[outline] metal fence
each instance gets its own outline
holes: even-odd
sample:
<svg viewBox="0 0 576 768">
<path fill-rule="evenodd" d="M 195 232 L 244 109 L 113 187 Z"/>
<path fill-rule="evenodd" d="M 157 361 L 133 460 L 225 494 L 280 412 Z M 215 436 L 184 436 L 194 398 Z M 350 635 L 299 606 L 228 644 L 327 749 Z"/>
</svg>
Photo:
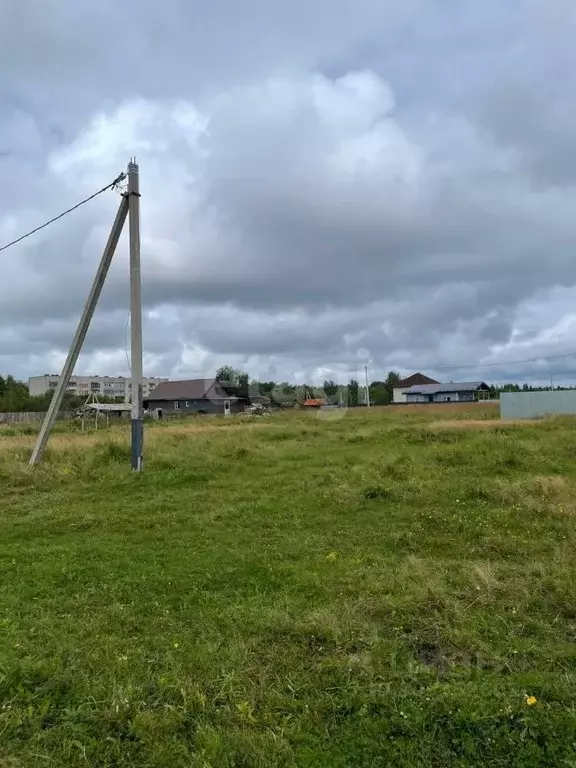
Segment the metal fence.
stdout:
<svg viewBox="0 0 576 768">
<path fill-rule="evenodd" d="M 501 393 L 500 400 L 500 414 L 502 419 L 528 419 L 554 415 L 576 415 L 576 390 L 567 390 L 563 391 L 545 391 Z"/>
</svg>

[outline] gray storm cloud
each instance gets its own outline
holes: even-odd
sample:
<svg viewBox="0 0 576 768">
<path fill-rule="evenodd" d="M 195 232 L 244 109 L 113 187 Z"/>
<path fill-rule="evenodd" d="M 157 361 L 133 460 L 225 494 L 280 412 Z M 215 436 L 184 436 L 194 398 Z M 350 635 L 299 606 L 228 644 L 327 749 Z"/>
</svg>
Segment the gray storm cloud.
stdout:
<svg viewBox="0 0 576 768">
<path fill-rule="evenodd" d="M 202 10 L 171 0 L 161 5 L 142 2 L 130 36 L 110 22 L 110 2 L 85 10 L 70 2 L 52 3 L 52 15 L 39 11 L 25 25 L 19 2 L 1 0 L 0 65 L 9 76 L 0 82 L 0 165 L 4 181 L 0 195 L 0 239 L 7 241 L 110 181 L 135 154 L 142 173 L 142 245 L 147 373 L 190 376 L 235 360 L 287 379 L 299 370 L 353 368 L 357 348 L 367 348 L 374 371 L 395 367 L 433 370 L 452 363 L 478 365 L 477 376 L 510 376 L 508 368 L 482 370 L 482 364 L 569 352 L 572 309 L 569 301 L 558 319 L 554 298 L 559 290 L 576 293 L 574 206 L 576 169 L 572 162 L 573 94 L 548 76 L 574 55 L 564 29 L 575 24 L 576 11 L 565 4 L 555 17 L 533 2 L 516 2 L 514 15 L 501 4 L 464 2 L 450 18 L 441 3 L 343 3 L 337 15 L 323 2 L 280 9 L 258 2 Z M 62 361 L 119 199 L 109 192 L 85 208 L 5 253 L 0 293 L 0 367 L 21 377 L 50 370 Z M 123 239 L 81 361 L 85 370 L 112 373 L 126 371 L 127 249 Z M 119 66 L 99 42 L 105 38 L 139 66 Z M 546 375 L 528 365 L 511 373 Z M 118 12 L 127 18 L 136 5 L 129 1 Z M 538 329 L 527 323 L 537 306 Z"/>
</svg>

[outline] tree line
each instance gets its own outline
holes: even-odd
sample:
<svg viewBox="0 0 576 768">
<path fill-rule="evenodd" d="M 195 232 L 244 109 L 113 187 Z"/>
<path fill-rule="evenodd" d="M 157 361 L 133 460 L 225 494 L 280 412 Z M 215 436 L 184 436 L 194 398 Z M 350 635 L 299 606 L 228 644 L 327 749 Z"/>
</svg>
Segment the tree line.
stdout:
<svg viewBox="0 0 576 768">
<path fill-rule="evenodd" d="M 308 398 L 322 399 L 334 404 L 343 404 L 351 406 L 364 405 L 366 401 L 365 385 L 352 377 L 347 384 L 340 384 L 332 380 L 325 380 L 321 386 L 306 384 L 296 385 L 286 381 L 260 381 L 253 379 L 246 373 L 229 366 L 221 366 L 215 377 L 232 393 L 246 397 L 257 394 L 268 397 L 279 404 L 304 403 Z M 390 371 L 384 380 L 374 380 L 369 383 L 370 402 L 374 405 L 384 406 L 393 403 L 393 390 L 403 378 L 397 371 Z M 539 386 L 527 384 L 507 383 L 508 384 L 490 386 L 488 398 L 498 400 L 502 392 L 538 391 L 551 390 L 551 386 Z M 568 390 L 576 387 L 557 386 L 553 390 Z"/>
<path fill-rule="evenodd" d="M 332 380 L 325 380 L 321 386 L 306 384 L 297 385 L 286 381 L 258 381 L 250 378 L 248 374 L 229 366 L 222 366 L 218 371 L 216 377 L 231 393 L 246 397 L 257 394 L 270 398 L 279 405 L 291 405 L 304 402 L 310 398 L 321 399 L 333 404 L 339 404 L 351 406 L 366 405 L 365 385 L 353 378 L 346 384 L 340 384 Z M 42 412 L 47 410 L 52 396 L 51 391 L 39 396 L 31 396 L 25 383 L 18 381 L 11 375 L 4 376 L 0 375 L 0 412 Z M 390 371 L 384 380 L 375 380 L 369 383 L 370 402 L 374 405 L 387 405 L 393 402 L 393 389 L 402 378 L 398 372 Z M 490 387 L 490 397 L 497 400 L 502 392 L 540 391 L 552 388 L 545 386 L 535 386 L 528 384 L 509 383 L 503 385 Z M 62 410 L 74 410 L 84 403 L 86 397 L 67 394 L 64 399 Z M 99 397 L 100 402 L 115 402 L 115 399 Z M 555 390 L 575 389 L 573 387 L 554 387 Z"/>
<path fill-rule="evenodd" d="M 0 375 L 0 412 L 42 412 L 47 411 L 52 397 L 52 391 L 38 396 L 31 396 L 26 384 L 17 380 L 11 375 L 4 376 Z M 86 401 L 86 396 L 66 394 L 63 401 L 62 410 L 67 411 L 72 411 L 81 406 Z M 115 399 L 99 397 L 100 402 L 115 402 Z"/>
</svg>

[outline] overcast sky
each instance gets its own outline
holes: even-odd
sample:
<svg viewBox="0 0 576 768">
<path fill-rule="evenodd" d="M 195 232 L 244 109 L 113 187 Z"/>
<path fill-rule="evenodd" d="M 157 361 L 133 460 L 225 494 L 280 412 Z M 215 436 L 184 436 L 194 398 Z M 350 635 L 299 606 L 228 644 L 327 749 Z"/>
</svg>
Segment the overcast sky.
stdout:
<svg viewBox="0 0 576 768">
<path fill-rule="evenodd" d="M 267 0 L 131 0 L 84 3 L 73 0 L 0 0 L 0 246 L 113 180 L 134 154 L 140 162 L 145 374 L 180 378 L 209 375 L 222 363 L 234 364 L 264 379 L 347 378 L 368 363 L 373 379 L 392 368 L 408 373 L 419 370 L 442 380 L 525 380 L 576 382 L 576 358 L 518 365 L 492 364 L 576 352 L 576 5 L 570 0 L 298 0 L 286 4 Z M 60 370 L 120 198 L 111 190 L 70 216 L 3 253 L 0 286 L 0 371 L 22 377 Z M 127 374 L 128 240 L 123 237 L 76 373 Z"/>
</svg>

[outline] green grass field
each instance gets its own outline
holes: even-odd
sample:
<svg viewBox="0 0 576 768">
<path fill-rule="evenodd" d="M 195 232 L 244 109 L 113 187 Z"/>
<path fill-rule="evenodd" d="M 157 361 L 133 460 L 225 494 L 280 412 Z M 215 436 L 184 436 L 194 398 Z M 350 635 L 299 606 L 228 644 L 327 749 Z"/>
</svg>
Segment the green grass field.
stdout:
<svg viewBox="0 0 576 768">
<path fill-rule="evenodd" d="M 0 767 L 67 766 L 158 768 L 317 767 L 576 766 L 576 422 L 566 419 L 524 424 L 499 424 L 496 411 L 478 406 L 349 412 L 343 419 L 293 414 L 246 422 L 212 419 L 152 427 L 147 431 L 146 472 L 140 477 L 129 472 L 128 431 L 55 435 L 44 465 L 31 472 L 25 464 L 34 437 L 0 429 Z"/>
</svg>

